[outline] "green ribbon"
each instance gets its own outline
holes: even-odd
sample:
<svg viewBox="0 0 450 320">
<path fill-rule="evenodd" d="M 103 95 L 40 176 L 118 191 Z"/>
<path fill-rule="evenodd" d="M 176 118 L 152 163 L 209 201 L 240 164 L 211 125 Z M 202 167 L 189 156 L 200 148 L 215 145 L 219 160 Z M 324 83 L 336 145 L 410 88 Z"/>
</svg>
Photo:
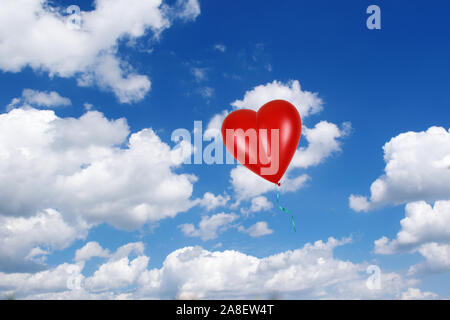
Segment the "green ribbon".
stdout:
<svg viewBox="0 0 450 320">
<path fill-rule="evenodd" d="M 291 221 L 294 232 L 296 232 L 296 230 L 295 221 L 293 216 L 288 209 L 285 208 L 280 205 L 279 200 L 279 190 L 278 188 L 276 198 L 279 209 L 285 212 L 291 216 Z"/>
</svg>

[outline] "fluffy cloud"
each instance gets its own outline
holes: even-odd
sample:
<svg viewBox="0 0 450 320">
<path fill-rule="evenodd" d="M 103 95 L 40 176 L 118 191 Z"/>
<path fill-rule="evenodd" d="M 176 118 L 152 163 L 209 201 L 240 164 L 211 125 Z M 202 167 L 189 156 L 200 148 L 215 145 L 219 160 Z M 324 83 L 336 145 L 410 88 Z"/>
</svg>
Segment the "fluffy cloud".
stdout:
<svg viewBox="0 0 450 320">
<path fill-rule="evenodd" d="M 442 272 L 450 270 L 450 231 L 447 229 L 450 224 L 450 201 L 437 201 L 433 207 L 423 201 L 406 204 L 405 218 L 400 221 L 401 229 L 397 234 L 396 239 L 390 240 L 385 236 L 375 241 L 375 252 L 381 254 L 393 254 L 406 251 L 413 252 L 419 252 L 425 259 L 425 261 L 411 267 L 409 271 L 411 274 L 435 272 Z"/>
<path fill-rule="evenodd" d="M 50 76 L 69 77 L 77 77 L 79 85 L 96 84 L 100 87 L 114 92 L 120 102 L 129 103 L 142 99 L 150 89 L 150 81 L 147 76 L 137 74 L 130 65 L 121 59 L 118 53 L 118 45 L 125 40 L 135 40 L 150 33 L 156 38 L 177 19 L 192 21 L 200 14 L 200 8 L 197 0 L 178 0 L 173 7 L 162 4 L 162 0 L 95 0 L 95 9 L 91 11 L 82 11 L 75 15 L 68 16 L 65 8 L 53 7 L 45 0 L 3 0 L 0 6 L 0 69 L 9 72 L 18 72 L 28 66 L 35 70 L 48 72 Z M 81 22 L 73 24 L 73 20 Z"/>
<path fill-rule="evenodd" d="M 267 222 L 263 221 L 261 221 L 256 223 L 248 228 L 247 229 L 241 226 L 238 229 L 239 231 L 247 233 L 252 237 L 258 237 L 271 234 L 273 233 L 273 230 L 269 228 Z"/>
<path fill-rule="evenodd" d="M 130 136 L 125 119 L 108 120 L 99 112 L 91 111 L 78 118 L 58 118 L 53 111 L 28 108 L 19 108 L 0 115 L 0 218 L 2 222 L 2 248 L 0 252 L 2 264 L 2 270 L 10 268 L 5 264 L 24 264 L 24 257 L 28 257 L 30 261 L 43 256 L 48 249 L 63 249 L 75 239 L 86 235 L 86 230 L 94 225 L 105 222 L 120 229 L 130 230 L 184 212 L 196 204 L 191 198 L 196 177 L 186 174 L 177 174 L 172 171 L 181 164 L 182 160 L 172 155 L 176 152 L 160 140 L 153 130 L 145 129 Z"/>
<path fill-rule="evenodd" d="M 200 237 L 204 241 L 213 239 L 217 238 L 219 232 L 226 230 L 232 222 L 236 220 L 238 217 L 237 215 L 230 213 L 220 213 L 210 216 L 203 216 L 199 224 L 199 227 L 197 228 L 192 224 L 183 224 L 179 226 L 184 234 L 191 237 Z"/>
<path fill-rule="evenodd" d="M 29 296 L 51 292 L 51 293 L 56 294 L 63 292 L 68 289 L 68 279 L 76 273 L 82 270 L 83 266 L 81 265 L 64 263 L 52 269 L 47 270 L 35 273 L 4 273 L 0 272 L 0 292 L 4 296 L 12 295 L 17 298 L 23 298 Z"/>
<path fill-rule="evenodd" d="M 49 92 L 45 92 L 28 89 L 24 89 L 20 98 L 14 98 L 11 102 L 7 107 L 7 112 L 13 108 L 18 107 L 24 105 L 29 105 L 37 107 L 53 107 L 66 106 L 71 105 L 71 100 L 65 97 L 60 96 L 56 91 Z"/>
<path fill-rule="evenodd" d="M 282 99 L 290 102 L 297 107 L 301 116 L 304 117 L 317 113 L 321 111 L 323 102 L 318 96 L 318 94 L 302 90 L 299 81 L 293 80 L 285 83 L 275 80 L 271 83 L 267 83 L 266 85 L 260 85 L 255 87 L 251 90 L 246 92 L 243 99 L 234 101 L 231 105 L 237 108 L 243 108 L 257 110 L 263 105 L 271 100 Z"/>
<path fill-rule="evenodd" d="M 114 289 L 122 289 L 135 282 L 140 275 L 146 270 L 149 258 L 143 255 L 144 245 L 140 242 L 126 244 L 119 248 L 112 254 L 108 260 L 99 266 L 92 276 L 86 278 L 82 273 L 85 265 L 83 261 L 73 264 L 64 263 L 54 268 L 36 273 L 0 273 L 0 291 L 4 296 L 13 295 L 18 298 L 39 299 L 105 299 L 120 298 L 121 294 L 115 294 Z M 98 244 L 91 242 L 77 251 L 76 261 L 80 256 L 80 252 L 84 252 L 86 259 L 98 247 L 105 252 Z M 133 260 L 129 256 L 132 254 L 137 255 Z"/>
<path fill-rule="evenodd" d="M 292 159 L 291 166 L 295 168 L 306 168 L 317 165 L 333 154 L 341 151 L 341 139 L 347 136 L 351 129 L 350 123 L 346 122 L 343 124 L 341 129 L 335 124 L 325 121 L 321 121 L 312 128 L 311 129 L 303 126 L 303 137 L 308 141 L 308 146 L 299 148 Z"/>
<path fill-rule="evenodd" d="M 150 129 L 145 129 L 129 137 L 126 148 L 116 147 L 125 143 L 129 132 L 125 119 L 109 121 L 99 112 L 88 112 L 80 118 L 59 118 L 51 111 L 40 111 L 33 109 L 15 109 L 9 113 L 0 115 L 0 153 L 1 163 L 0 184 L 1 196 L 0 212 L 7 215 L 31 215 L 40 210 L 48 208 L 59 208 L 62 213 L 80 216 L 93 223 L 107 222 L 121 229 L 130 229 L 138 227 L 147 222 L 175 216 L 178 212 L 185 211 L 194 204 L 189 200 L 192 192 L 195 177 L 183 174 L 174 174 L 171 170 L 179 164 L 171 162 L 173 150 L 166 144 Z"/>
<path fill-rule="evenodd" d="M 427 201 L 446 200 L 450 199 L 450 172 L 449 168 L 450 150 L 450 130 L 440 127 L 431 127 L 427 131 L 403 133 L 393 138 L 384 145 L 384 159 L 386 163 L 385 173 L 372 183 L 370 199 L 357 195 L 350 195 L 349 204 L 354 211 L 367 211 L 386 204 L 398 204 L 422 200 Z"/>
<path fill-rule="evenodd" d="M 369 290 L 365 285 L 366 279 L 365 266 L 333 258 L 333 249 L 348 242 L 348 240 L 341 241 L 331 238 L 326 242 L 318 241 L 313 244 L 307 244 L 302 248 L 262 258 L 258 258 L 236 251 L 211 252 L 198 247 L 187 247 L 176 251 L 168 255 L 161 268 L 146 271 L 138 280 L 137 295 L 147 298 L 205 298 L 209 299 L 236 298 L 269 298 L 273 297 L 292 298 L 326 298 L 330 297 L 351 298 L 370 298 L 391 296 L 405 290 L 409 282 L 396 274 L 388 273 L 383 273 L 381 290 Z"/>
<path fill-rule="evenodd" d="M 133 243 L 120 247 L 112 257 L 98 268 L 91 277 L 85 279 L 84 285 L 87 290 L 95 292 L 108 291 L 123 288 L 135 283 L 137 279 L 147 268 L 149 258 L 143 254 L 143 244 L 140 242 L 136 243 Z M 130 260 L 129 255 L 132 253 L 138 254 L 136 258 Z"/>
<path fill-rule="evenodd" d="M 103 249 L 99 244 L 98 242 L 92 241 L 87 243 L 80 249 L 76 250 L 75 257 L 75 261 L 79 262 L 80 261 L 86 261 L 94 257 L 107 257 L 110 255 L 108 250 Z"/>
<path fill-rule="evenodd" d="M 422 245 L 417 251 L 425 258 L 425 261 L 410 267 L 409 272 L 411 274 L 420 274 L 433 273 L 446 272 L 450 270 L 450 244 L 442 244 L 433 242 Z"/>
<path fill-rule="evenodd" d="M 405 218 L 400 221 L 401 229 L 398 233 L 396 239 L 389 241 L 385 236 L 375 242 L 375 248 L 377 253 L 390 254 L 415 249 L 425 243 L 432 242 L 437 242 L 450 241 L 450 231 L 448 227 L 450 224 L 450 201 L 437 201 L 433 207 L 423 201 L 407 204 L 405 210 Z"/>
<path fill-rule="evenodd" d="M 245 214 L 258 212 L 261 211 L 266 211 L 272 208 L 274 206 L 273 205 L 266 197 L 262 196 L 257 196 L 251 200 L 251 204 L 249 208 L 248 209 L 242 208 L 241 207 L 241 212 Z"/>
<path fill-rule="evenodd" d="M 45 256 L 50 253 L 48 250 L 60 250 L 66 248 L 76 239 L 82 239 L 86 237 L 88 226 L 82 220 L 78 219 L 69 223 L 65 221 L 60 213 L 52 209 L 48 209 L 28 218 L 20 217 L 10 217 L 0 216 L 0 270 L 12 272 L 13 271 L 28 271 L 42 269 Z"/>
<path fill-rule="evenodd" d="M 434 299 L 438 298 L 438 295 L 432 292 L 422 292 L 420 289 L 416 288 L 410 288 L 406 291 L 401 293 L 400 298 L 403 300 L 427 300 Z"/>
<path fill-rule="evenodd" d="M 205 207 L 208 211 L 216 209 L 218 207 L 225 206 L 230 199 L 230 197 L 226 194 L 222 196 L 222 195 L 215 196 L 215 195 L 209 192 L 206 192 L 203 197 L 202 199 L 197 200 L 197 202 L 200 206 Z"/>
<path fill-rule="evenodd" d="M 403 277 L 395 273 L 383 272 L 381 279 L 381 289 L 371 290 L 366 286 L 367 276 L 366 272 L 367 264 L 358 264 L 335 258 L 333 254 L 335 248 L 349 243 L 349 239 L 337 240 L 330 237 L 327 242 L 317 241 L 312 244 L 308 243 L 301 248 L 261 258 L 254 257 L 241 252 L 232 250 L 218 251 L 209 251 L 199 247 L 187 247 L 176 250 L 168 255 L 160 268 L 148 269 L 149 257 L 143 254 L 143 246 L 141 242 L 127 244 L 119 248 L 89 277 L 83 275 L 84 264 L 62 264 L 54 268 L 34 274 L 26 273 L 0 274 L 0 295 L 6 296 L 11 294 L 19 298 L 44 299 L 127 299 L 150 298 L 204 298 L 208 299 L 227 298 L 367 298 L 396 298 L 405 292 L 418 293 L 407 289 L 416 285 L 417 281 Z M 75 278 L 77 286 L 71 286 Z"/>
</svg>

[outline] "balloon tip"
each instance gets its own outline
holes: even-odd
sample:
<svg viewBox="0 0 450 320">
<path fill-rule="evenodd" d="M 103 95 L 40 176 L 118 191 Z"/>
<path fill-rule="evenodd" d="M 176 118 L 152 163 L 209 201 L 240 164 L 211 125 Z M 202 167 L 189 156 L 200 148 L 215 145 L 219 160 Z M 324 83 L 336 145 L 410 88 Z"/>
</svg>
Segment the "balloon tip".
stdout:
<svg viewBox="0 0 450 320">
<path fill-rule="evenodd" d="M 280 182 L 279 182 L 277 183 L 276 183 L 280 188 L 281 184 Z"/>
</svg>

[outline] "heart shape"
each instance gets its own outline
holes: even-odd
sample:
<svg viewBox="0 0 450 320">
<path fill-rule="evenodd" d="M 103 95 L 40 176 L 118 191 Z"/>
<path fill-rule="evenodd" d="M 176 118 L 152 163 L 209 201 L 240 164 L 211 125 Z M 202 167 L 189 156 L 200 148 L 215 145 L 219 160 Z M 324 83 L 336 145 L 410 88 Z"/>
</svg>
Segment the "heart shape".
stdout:
<svg viewBox="0 0 450 320">
<path fill-rule="evenodd" d="M 233 157 L 246 167 L 263 178 L 278 185 L 281 178 L 287 169 L 296 151 L 301 135 L 301 118 L 296 108 L 289 102 L 282 100 L 273 100 L 263 105 L 257 112 L 247 109 L 241 109 L 231 112 L 224 120 L 222 124 L 222 137 L 227 149 Z"/>
</svg>

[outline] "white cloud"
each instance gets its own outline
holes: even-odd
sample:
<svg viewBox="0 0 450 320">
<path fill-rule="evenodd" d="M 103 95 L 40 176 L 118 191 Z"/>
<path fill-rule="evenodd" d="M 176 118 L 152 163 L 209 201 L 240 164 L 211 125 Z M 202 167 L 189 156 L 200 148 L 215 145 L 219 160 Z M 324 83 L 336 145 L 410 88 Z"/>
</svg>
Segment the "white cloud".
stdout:
<svg viewBox="0 0 450 320">
<path fill-rule="evenodd" d="M 137 74 L 133 72 L 125 72 L 121 66 L 127 65 L 111 55 L 105 55 L 100 58 L 92 72 L 85 74 L 77 81 L 78 85 L 84 87 L 93 85 L 95 82 L 101 89 L 112 91 L 117 97 L 121 103 L 132 103 L 143 99 L 150 89 L 151 87 L 151 83 L 147 76 Z"/>
<path fill-rule="evenodd" d="M 105 263 L 101 264 L 91 277 L 85 277 L 82 272 L 85 265 L 82 258 L 77 264 L 72 264 L 64 263 L 54 268 L 36 273 L 4 273 L 0 272 L 0 294 L 7 295 L 12 294 L 18 298 L 35 299 L 117 299 L 123 296 L 123 293 L 115 293 L 114 289 L 122 289 L 136 282 L 137 278 L 147 269 L 149 258 L 143 254 L 144 245 L 140 242 L 135 243 L 130 243 L 118 248 Z M 93 248 L 98 247 L 91 242 L 76 252 L 84 251 L 87 255 L 84 257 L 88 259 Z M 133 253 L 137 255 L 133 260 L 128 256 Z M 77 286 L 70 287 L 78 277 Z M 90 247 L 89 251 L 85 249 Z"/>
<path fill-rule="evenodd" d="M 252 198 L 276 189 L 276 185 L 264 179 L 252 172 L 248 169 L 242 165 L 238 165 L 236 168 L 232 169 L 230 174 L 231 178 L 231 183 L 236 196 L 239 201 L 246 199 Z"/>
<path fill-rule="evenodd" d="M 395 239 L 389 240 L 386 236 L 375 241 L 375 252 L 381 254 L 394 254 L 402 252 L 419 252 L 426 260 L 410 267 L 409 274 L 444 272 L 450 270 L 450 232 L 448 228 L 450 224 L 450 201 L 436 201 L 433 207 L 425 202 L 421 201 L 407 204 L 405 210 L 405 218 L 400 221 L 401 227 Z"/>
<path fill-rule="evenodd" d="M 75 261 L 79 262 L 80 261 L 86 261 L 94 257 L 102 257 L 104 258 L 109 256 L 109 250 L 105 249 L 104 249 L 100 246 L 98 242 L 92 241 L 87 243 L 80 249 L 76 250 L 75 257 Z"/>
<path fill-rule="evenodd" d="M 0 212 L 9 215 L 29 215 L 46 208 L 59 208 L 62 213 L 83 217 L 90 222 L 95 223 L 107 222 L 118 228 L 125 229 L 137 228 L 147 222 L 175 216 L 179 212 L 186 211 L 194 204 L 189 199 L 192 193 L 195 177 L 184 174 L 176 174 L 171 171 L 179 164 L 171 162 L 173 150 L 166 144 L 150 129 L 145 129 L 131 135 L 127 141 L 128 127 L 124 119 L 109 121 L 99 112 L 88 112 L 78 119 L 72 118 L 59 118 L 51 111 L 40 111 L 33 109 L 15 109 L 9 113 L 0 115 L 0 170 Z M 123 149 L 116 146 L 126 142 L 127 146 Z M 16 180 L 21 182 L 19 189 Z"/>
<path fill-rule="evenodd" d="M 261 221 L 254 224 L 248 228 L 247 229 L 241 226 L 238 229 L 239 231 L 247 233 L 252 237 L 258 237 L 271 234 L 273 233 L 273 230 L 269 228 L 267 222 L 263 221 Z"/>
<path fill-rule="evenodd" d="M 259 258 L 234 250 L 216 251 L 209 251 L 199 247 L 187 247 L 176 250 L 168 255 L 160 268 L 148 269 L 149 256 L 143 255 L 143 243 L 131 243 L 121 247 L 88 278 L 82 274 L 84 264 L 62 264 L 54 268 L 34 274 L 26 273 L 0 274 L 0 295 L 5 296 L 12 294 L 18 298 L 37 299 L 83 299 L 202 298 L 208 299 L 253 298 L 338 298 L 343 299 L 366 298 L 397 298 L 410 287 L 417 285 L 417 281 L 383 270 L 381 290 L 369 290 L 366 286 L 367 276 L 366 272 L 367 264 L 359 264 L 334 258 L 334 248 L 349 243 L 349 239 L 337 240 L 330 237 L 327 242 L 317 241 L 312 244 L 308 243 L 301 248 L 278 253 L 270 256 Z M 80 288 L 69 290 L 68 285 L 74 276 L 79 277 Z M 129 257 L 134 252 L 135 258 Z"/>
<path fill-rule="evenodd" d="M 56 293 L 69 289 L 67 287 L 67 282 L 76 270 L 82 270 L 83 266 L 81 265 L 64 263 L 54 268 L 36 273 L 4 273 L 0 272 L 0 291 L 5 295 L 12 294 L 18 298 L 23 298 L 30 295 L 49 292 Z"/>
<path fill-rule="evenodd" d="M 382 290 L 369 290 L 365 285 L 367 274 L 365 273 L 366 265 L 340 260 L 333 257 L 333 249 L 348 242 L 348 240 L 339 241 L 331 238 L 326 242 L 318 241 L 313 244 L 307 244 L 302 248 L 291 251 L 287 251 L 263 258 L 258 258 L 236 251 L 228 250 L 221 252 L 211 252 L 198 247 L 188 247 L 177 250 L 167 256 L 162 268 L 149 270 L 142 274 L 138 282 L 137 295 L 147 298 L 170 298 L 229 299 L 245 299 L 268 298 L 275 296 L 283 298 L 326 298 L 330 297 L 347 298 L 366 298 L 387 297 L 398 294 L 409 282 L 396 274 L 383 273 Z"/>
<path fill-rule="evenodd" d="M 64 220 L 63 216 L 58 212 L 52 209 L 48 209 L 40 212 L 33 216 L 27 218 L 23 217 L 10 217 L 0 216 L 0 270 L 9 271 L 33 270 L 42 269 L 45 256 L 49 254 L 51 250 L 60 250 L 66 248 L 76 239 L 84 239 L 87 235 L 88 225 L 80 219 L 76 219 L 69 222 Z M 41 260 L 37 259 L 41 256 Z"/>
<path fill-rule="evenodd" d="M 226 50 L 226 46 L 224 44 L 218 43 L 220 44 L 215 44 L 214 47 L 214 49 L 219 51 L 221 52 L 225 52 Z"/>
<path fill-rule="evenodd" d="M 275 80 L 273 82 L 265 85 L 260 85 L 255 87 L 251 90 L 246 92 L 243 100 L 237 100 L 230 104 L 236 108 L 243 108 L 257 110 L 266 103 L 272 100 L 281 99 L 288 101 L 294 105 L 299 111 L 302 118 L 321 111 L 323 102 L 318 96 L 318 94 L 302 90 L 299 81 L 295 80 L 290 81 L 285 84 L 279 81 Z"/>
<path fill-rule="evenodd" d="M 356 211 L 367 211 L 388 204 L 398 204 L 422 200 L 427 201 L 446 200 L 450 199 L 450 171 L 448 167 L 448 159 L 450 159 L 450 131 L 440 127 L 431 127 L 427 131 L 403 133 L 393 138 L 384 145 L 384 159 L 386 163 L 385 173 L 372 183 L 370 199 L 365 199 L 361 196 L 351 195 L 350 200 L 350 207 Z"/>
<path fill-rule="evenodd" d="M 85 286 L 87 290 L 95 292 L 114 290 L 126 287 L 136 282 L 137 278 L 147 269 L 149 258 L 143 254 L 143 244 L 139 242 L 137 243 L 133 243 L 120 247 L 112 257 L 98 268 L 91 277 L 85 278 Z M 138 256 L 134 259 L 130 259 L 129 256 L 134 251 Z"/>
<path fill-rule="evenodd" d="M 273 206 L 273 205 L 266 197 L 262 196 L 258 196 L 253 198 L 252 197 L 250 208 L 246 209 L 245 208 L 241 208 L 241 213 L 247 214 L 261 211 L 265 211 L 270 210 Z"/>
<path fill-rule="evenodd" d="M 53 107 L 66 106 L 71 105 L 71 100 L 65 97 L 60 96 L 56 91 L 49 92 L 45 92 L 28 89 L 24 89 L 20 98 L 14 98 L 11 102 L 7 107 L 7 112 L 13 108 L 18 107 L 22 105 L 29 105 L 37 107 Z"/>
<path fill-rule="evenodd" d="M 190 237 L 200 237 L 204 241 L 205 241 L 217 238 L 219 232 L 222 232 L 228 228 L 230 224 L 238 218 L 236 214 L 221 213 L 210 216 L 203 216 L 197 229 L 193 224 L 183 224 L 179 226 L 184 234 Z"/>
<path fill-rule="evenodd" d="M 242 165 L 238 165 L 236 168 L 232 169 L 230 174 L 231 178 L 231 182 L 237 201 L 236 205 L 240 203 L 241 201 L 259 196 L 270 191 L 274 191 L 278 188 L 275 184 L 268 181 L 257 175 Z M 295 167 L 290 167 L 285 174 L 281 182 L 280 192 L 293 192 L 298 190 L 303 187 L 310 178 L 307 174 L 302 174 L 291 179 L 289 171 Z"/>
<path fill-rule="evenodd" d="M 403 300 L 424 300 L 437 299 L 438 295 L 432 292 L 422 292 L 420 289 L 416 288 L 410 288 L 406 291 L 401 293 L 400 298 Z"/>
<path fill-rule="evenodd" d="M 363 196 L 360 196 L 354 195 L 353 194 L 349 196 L 349 204 L 350 208 L 357 212 L 367 212 L 370 208 L 370 203 L 367 199 L 367 198 Z"/>
<path fill-rule="evenodd" d="M 205 207 L 208 211 L 213 210 L 219 207 L 225 206 L 230 199 L 230 197 L 226 194 L 222 196 L 222 195 L 215 196 L 215 195 L 209 192 L 206 192 L 203 197 L 202 199 L 197 200 L 197 202 L 200 206 Z"/>
<path fill-rule="evenodd" d="M 177 1 L 174 6 L 174 7 L 169 9 L 169 13 L 175 18 L 180 18 L 185 21 L 194 21 L 201 12 L 201 9 L 198 0 L 177 0 Z"/>
<path fill-rule="evenodd" d="M 80 11 L 81 28 L 71 28 L 64 8 L 56 8 L 41 0 L 3 0 L 0 6 L 0 69 L 9 72 L 18 72 L 28 66 L 35 70 L 48 72 L 50 76 L 66 77 L 76 77 L 80 85 L 95 84 L 114 92 L 119 100 L 124 103 L 131 103 L 142 99 L 150 89 L 150 81 L 147 76 L 136 74 L 132 67 L 120 58 L 118 51 L 119 44 L 124 40 L 135 40 L 151 32 L 156 39 L 162 31 L 170 27 L 176 18 L 192 22 L 200 13 L 200 8 L 197 0 L 178 0 L 173 7 L 162 4 L 162 0 L 96 0 L 94 11 Z"/>
<path fill-rule="evenodd" d="M 409 272 L 411 274 L 420 274 L 445 272 L 450 271 L 450 244 L 441 244 L 434 242 L 423 244 L 417 251 L 425 258 L 425 261 L 417 264 L 410 267 Z"/>
<path fill-rule="evenodd" d="M 396 239 L 390 241 L 385 237 L 375 241 L 375 249 L 377 253 L 390 254 L 415 249 L 426 243 L 433 242 L 450 242 L 450 231 L 448 227 L 450 224 L 450 201 L 437 201 L 433 207 L 423 201 L 406 204 L 405 210 L 405 218 L 400 221 L 401 229 L 397 234 Z"/>
<path fill-rule="evenodd" d="M 195 203 L 191 197 L 196 176 L 174 173 L 181 163 L 171 161 L 174 150 L 159 139 L 152 129 L 145 129 L 133 134 L 127 139 L 129 132 L 125 119 L 108 120 L 101 113 L 94 111 L 88 112 L 79 118 L 58 118 L 53 111 L 28 108 L 19 108 L 0 115 L 0 216 L 4 224 L 26 225 L 30 234 L 42 224 L 32 222 L 44 220 L 57 227 L 45 236 L 23 240 L 23 228 L 4 229 L 4 241 L 11 242 L 0 255 L 10 257 L 2 260 L 15 265 L 24 257 L 36 258 L 36 250 L 30 256 L 30 250 L 38 246 L 45 251 L 49 247 L 53 249 L 61 249 L 80 236 L 84 236 L 87 229 L 96 224 L 107 223 L 119 229 L 132 230 L 168 217 L 172 217 L 191 208 Z M 62 246 L 60 238 L 67 239 Z"/>
<path fill-rule="evenodd" d="M 321 121 L 315 125 L 312 129 L 303 126 L 302 136 L 308 141 L 308 146 L 299 148 L 292 159 L 291 166 L 295 168 L 307 168 L 311 166 L 315 166 L 319 164 L 334 153 L 341 151 L 341 139 L 347 136 L 351 129 L 350 123 L 346 122 L 343 124 L 341 129 L 335 124 L 325 121 Z"/>
</svg>

